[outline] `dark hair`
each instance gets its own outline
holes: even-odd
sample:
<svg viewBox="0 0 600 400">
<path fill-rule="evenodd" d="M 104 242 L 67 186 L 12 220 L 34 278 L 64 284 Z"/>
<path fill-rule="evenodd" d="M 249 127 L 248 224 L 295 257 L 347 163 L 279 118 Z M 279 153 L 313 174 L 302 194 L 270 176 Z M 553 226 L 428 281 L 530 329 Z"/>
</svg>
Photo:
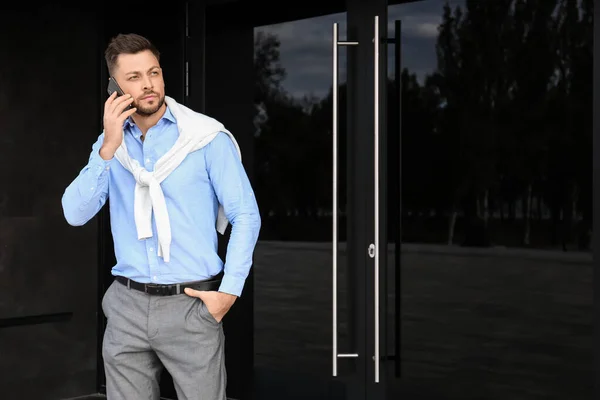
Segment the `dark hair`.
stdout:
<svg viewBox="0 0 600 400">
<path fill-rule="evenodd" d="M 120 54 L 135 54 L 149 49 L 159 61 L 160 59 L 160 54 L 156 47 L 146 38 L 137 34 L 129 33 L 131 34 L 119 34 L 112 38 L 105 51 L 105 59 L 110 75 L 112 75 L 117 64 L 117 59 Z"/>
</svg>

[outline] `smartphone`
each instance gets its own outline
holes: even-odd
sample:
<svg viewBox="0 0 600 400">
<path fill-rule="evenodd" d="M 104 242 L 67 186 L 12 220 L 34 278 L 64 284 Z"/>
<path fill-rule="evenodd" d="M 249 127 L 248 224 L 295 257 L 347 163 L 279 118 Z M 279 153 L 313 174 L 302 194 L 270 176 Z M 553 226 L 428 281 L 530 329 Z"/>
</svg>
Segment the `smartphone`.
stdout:
<svg viewBox="0 0 600 400">
<path fill-rule="evenodd" d="M 112 76 L 110 76 L 107 91 L 109 95 L 110 96 L 113 92 L 117 92 L 117 96 L 121 96 L 125 94 L 124 93 L 116 81 Z M 133 107 L 132 106 L 131 104 L 124 109 L 127 110 Z"/>
</svg>

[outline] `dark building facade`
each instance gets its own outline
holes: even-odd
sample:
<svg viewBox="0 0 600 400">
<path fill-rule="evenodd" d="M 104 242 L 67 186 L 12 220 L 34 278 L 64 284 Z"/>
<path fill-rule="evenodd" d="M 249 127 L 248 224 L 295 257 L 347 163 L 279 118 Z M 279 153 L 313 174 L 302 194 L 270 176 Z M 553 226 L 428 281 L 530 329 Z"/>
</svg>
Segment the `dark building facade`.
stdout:
<svg viewBox="0 0 600 400">
<path fill-rule="evenodd" d="M 112 36 L 133 31 L 151 39 L 160 51 L 168 96 L 220 120 L 236 136 L 261 209 L 262 229 L 251 272 L 242 295 L 224 320 L 229 397 L 233 399 L 590 399 L 598 378 L 593 367 L 593 277 L 597 262 L 597 206 L 600 130 L 595 111 L 599 77 L 594 61 L 600 32 L 594 23 L 599 12 L 596 0 L 427 0 L 406 2 L 373 0 L 279 2 L 267 0 L 175 1 L 161 5 L 72 5 L 65 3 L 0 6 L 0 399 L 64 399 L 104 393 L 104 376 L 100 349 L 105 320 L 99 303 L 110 282 L 114 256 L 107 207 L 82 228 L 66 224 L 60 202 L 64 190 L 85 164 L 92 144 L 101 131 L 107 79 L 103 50 Z M 167 370 L 161 382 L 163 398 L 177 398 Z M 226 254 L 227 235 L 219 245 L 223 258 Z"/>
</svg>

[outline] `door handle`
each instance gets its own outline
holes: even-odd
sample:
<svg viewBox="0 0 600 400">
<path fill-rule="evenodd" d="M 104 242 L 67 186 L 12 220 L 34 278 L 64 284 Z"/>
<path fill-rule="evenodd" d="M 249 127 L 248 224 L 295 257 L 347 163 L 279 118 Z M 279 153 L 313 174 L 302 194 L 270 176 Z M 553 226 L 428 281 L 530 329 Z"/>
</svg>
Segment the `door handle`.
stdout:
<svg viewBox="0 0 600 400">
<path fill-rule="evenodd" d="M 379 254 L 380 248 L 379 231 L 380 227 L 379 220 L 379 156 L 379 49 L 380 45 L 379 34 L 379 16 L 374 16 L 374 36 L 373 40 L 374 46 L 374 226 L 374 307 L 374 360 L 375 382 L 379 384 L 380 378 L 380 311 L 380 306 L 379 295 L 380 287 L 379 283 L 380 275 L 380 259 Z"/>
<path fill-rule="evenodd" d="M 332 231 L 333 235 L 332 244 L 332 253 L 333 258 L 332 265 L 333 274 L 332 285 L 333 307 L 333 316 L 332 318 L 333 330 L 332 346 L 333 350 L 332 359 L 333 376 L 337 376 L 337 364 L 338 358 L 354 358 L 358 357 L 358 353 L 342 354 L 338 354 L 338 333 L 337 329 L 338 325 L 337 310 L 337 279 L 338 257 L 338 46 L 354 46 L 359 44 L 355 41 L 339 41 L 339 27 L 338 23 L 333 23 L 333 85 L 332 89 L 333 115 L 332 137 L 333 143 L 333 172 L 332 183 L 333 191 L 332 195 L 333 201 L 332 207 L 333 221 Z"/>
<path fill-rule="evenodd" d="M 395 20 L 394 40 L 395 66 L 395 77 L 398 102 L 396 111 L 398 128 L 397 135 L 398 141 L 396 146 L 394 147 L 398 153 L 398 162 L 396 166 L 397 176 L 394 185 L 397 189 L 395 195 L 397 203 L 395 214 L 395 280 L 394 284 L 395 302 L 394 328 L 395 332 L 395 352 L 394 356 L 395 370 L 395 376 L 399 379 L 401 371 L 400 341 L 401 327 L 400 323 L 401 299 L 401 244 L 402 236 L 401 232 L 402 222 L 402 189 L 401 185 L 402 169 L 402 91 L 402 60 L 401 37 L 402 27 L 401 20 Z"/>
</svg>

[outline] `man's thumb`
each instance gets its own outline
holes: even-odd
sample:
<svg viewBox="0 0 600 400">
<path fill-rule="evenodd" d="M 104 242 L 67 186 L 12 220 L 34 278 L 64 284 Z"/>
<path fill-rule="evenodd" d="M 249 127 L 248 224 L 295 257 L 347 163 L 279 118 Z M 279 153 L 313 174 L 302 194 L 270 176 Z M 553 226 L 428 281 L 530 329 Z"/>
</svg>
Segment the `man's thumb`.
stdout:
<svg viewBox="0 0 600 400">
<path fill-rule="evenodd" d="M 199 298 L 201 298 L 201 292 L 199 291 L 194 290 L 190 288 L 185 288 L 184 291 L 187 295 Z"/>
</svg>

